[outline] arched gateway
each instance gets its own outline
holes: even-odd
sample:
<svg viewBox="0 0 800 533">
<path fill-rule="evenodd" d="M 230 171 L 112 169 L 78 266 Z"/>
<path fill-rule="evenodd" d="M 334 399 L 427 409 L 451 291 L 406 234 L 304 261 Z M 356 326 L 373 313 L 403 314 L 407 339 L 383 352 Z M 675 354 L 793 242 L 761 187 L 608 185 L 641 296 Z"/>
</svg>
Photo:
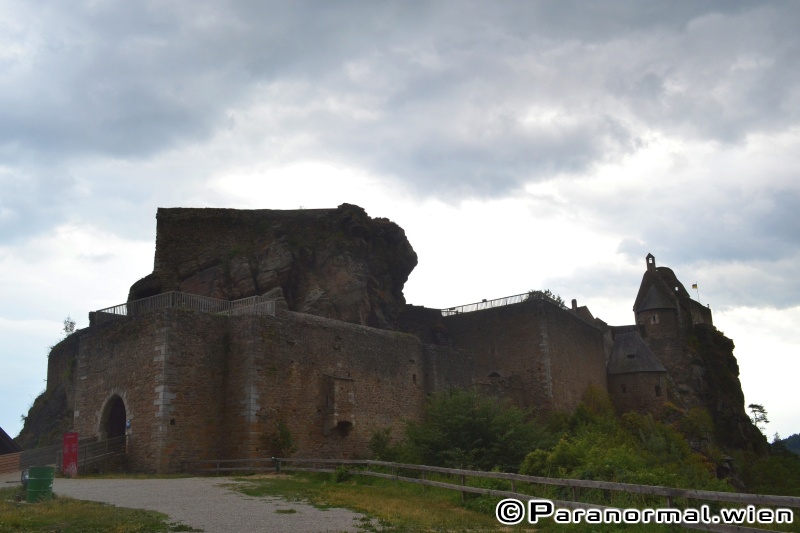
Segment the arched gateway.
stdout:
<svg viewBox="0 0 800 533">
<path fill-rule="evenodd" d="M 126 410 L 124 402 L 120 396 L 114 395 L 107 402 L 103 412 L 104 415 L 101 420 L 100 438 L 111 439 L 126 435 Z"/>
</svg>

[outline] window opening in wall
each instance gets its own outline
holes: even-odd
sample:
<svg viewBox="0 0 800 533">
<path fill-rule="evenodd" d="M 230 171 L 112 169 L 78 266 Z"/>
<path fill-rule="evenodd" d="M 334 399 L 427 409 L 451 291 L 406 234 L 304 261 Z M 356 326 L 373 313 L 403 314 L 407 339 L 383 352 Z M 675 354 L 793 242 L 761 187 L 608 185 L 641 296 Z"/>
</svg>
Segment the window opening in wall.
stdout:
<svg viewBox="0 0 800 533">
<path fill-rule="evenodd" d="M 626 385 L 622 385 L 621 387 L 622 393 L 627 393 L 627 390 Z"/>
<path fill-rule="evenodd" d="M 654 324 L 658 324 L 659 322 L 659 315 L 657 314 L 653 314 L 651 318 L 651 323 Z"/>
<path fill-rule="evenodd" d="M 629 354 L 628 353 L 627 358 L 632 359 L 633 359 L 637 356 L 634 354 Z"/>
<path fill-rule="evenodd" d="M 655 387 L 655 391 L 656 397 L 660 397 L 661 395 L 661 387 L 660 385 L 656 385 Z"/>
<path fill-rule="evenodd" d="M 176 423 L 174 418 L 172 419 L 170 419 L 170 425 L 173 425 L 173 427 Z"/>
<path fill-rule="evenodd" d="M 678 291 L 680 289 L 677 287 L 675 287 L 675 291 Z"/>
<path fill-rule="evenodd" d="M 412 374 L 412 380 L 413 384 L 417 385 L 416 384 L 417 382 L 416 375 L 417 374 Z"/>
<path fill-rule="evenodd" d="M 339 421 L 335 427 L 335 431 L 343 437 L 347 436 L 353 428 L 353 424 L 348 421 Z"/>
<path fill-rule="evenodd" d="M 493 378 L 497 378 L 501 377 L 499 373 L 495 372 L 491 372 L 488 376 L 488 377 Z M 541 367 L 540 368 L 541 370 Z"/>
</svg>

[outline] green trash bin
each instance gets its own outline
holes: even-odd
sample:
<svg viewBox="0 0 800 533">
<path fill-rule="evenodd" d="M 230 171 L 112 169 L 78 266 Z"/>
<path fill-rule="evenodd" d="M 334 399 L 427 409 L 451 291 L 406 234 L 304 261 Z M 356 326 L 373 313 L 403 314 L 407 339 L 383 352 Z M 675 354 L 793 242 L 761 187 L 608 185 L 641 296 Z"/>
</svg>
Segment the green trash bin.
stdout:
<svg viewBox="0 0 800 533">
<path fill-rule="evenodd" d="M 30 467 L 29 471 L 27 489 L 27 502 L 32 503 L 51 497 L 53 486 L 55 467 L 47 466 L 41 466 L 37 467 Z"/>
</svg>

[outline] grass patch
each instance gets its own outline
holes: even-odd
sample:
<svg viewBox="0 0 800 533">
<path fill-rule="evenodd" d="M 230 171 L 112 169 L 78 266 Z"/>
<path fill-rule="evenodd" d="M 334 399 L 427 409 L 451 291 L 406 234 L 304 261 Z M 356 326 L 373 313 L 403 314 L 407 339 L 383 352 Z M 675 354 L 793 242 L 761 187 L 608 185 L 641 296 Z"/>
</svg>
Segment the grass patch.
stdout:
<svg viewBox="0 0 800 533">
<path fill-rule="evenodd" d="M 353 475 L 349 481 L 336 483 L 330 474 L 296 473 L 276 475 L 272 474 L 238 479 L 248 483 L 232 485 L 234 489 L 251 496 L 275 496 L 297 501 L 304 501 L 322 509 L 334 507 L 346 508 L 366 515 L 360 527 L 368 531 L 402 532 L 425 531 L 453 532 L 470 531 L 535 531 L 539 533 L 609 533 L 619 531 L 630 533 L 674 533 L 695 531 L 668 525 L 648 524 L 556 524 L 550 519 L 540 520 L 538 524 L 529 524 L 526 520 L 516 526 L 501 526 L 494 516 L 495 505 L 500 499 L 467 493 L 466 502 L 461 502 L 461 492 L 431 487 L 424 493 L 419 485 Z M 525 483 L 517 483 L 517 490 L 535 497 L 566 500 L 571 499 L 571 494 L 556 494 L 542 487 Z M 466 484 L 501 490 L 511 490 L 506 481 L 468 478 Z M 796 511 L 793 525 L 774 526 L 759 524 L 749 526 L 764 529 L 800 532 Z M 429 479 L 458 485 L 460 480 L 442 475 L 431 475 Z M 595 500 L 589 490 L 581 494 L 581 501 Z M 380 530 L 368 521 L 373 518 L 380 522 Z"/>
<path fill-rule="evenodd" d="M 101 503 L 82 501 L 60 496 L 34 504 L 18 503 L 13 501 L 16 494 L 24 494 L 22 487 L 0 488 L 0 533 L 35 533 L 42 532 L 77 533 L 81 532 L 114 533 L 193 531 L 198 531 L 182 524 L 170 524 L 166 515 L 151 511 L 120 508 Z"/>
<path fill-rule="evenodd" d="M 278 509 L 280 510 L 276 510 L 275 513 L 280 514 L 294 514 L 298 512 L 297 510 L 293 509 Z"/>
<path fill-rule="evenodd" d="M 299 473 L 292 475 L 264 475 L 256 477 L 238 478 L 248 484 L 237 484 L 233 488 L 251 496 L 279 496 L 291 501 L 305 501 L 318 508 L 343 507 L 378 519 L 383 531 L 395 532 L 416 531 L 453 531 L 530 530 L 530 525 L 522 524 L 516 528 L 501 528 L 494 516 L 467 509 L 461 501 L 460 493 L 431 487 L 424 494 L 420 486 L 380 479 L 354 476 L 349 481 L 336 483 L 329 474 L 314 474 Z M 369 518 L 363 521 L 362 527 L 370 530 Z"/>
</svg>

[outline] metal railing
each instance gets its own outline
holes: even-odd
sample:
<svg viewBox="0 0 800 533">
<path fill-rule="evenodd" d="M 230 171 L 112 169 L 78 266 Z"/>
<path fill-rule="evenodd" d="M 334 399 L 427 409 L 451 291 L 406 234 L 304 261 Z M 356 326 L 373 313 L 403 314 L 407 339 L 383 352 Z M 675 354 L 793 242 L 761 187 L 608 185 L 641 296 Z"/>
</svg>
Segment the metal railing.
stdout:
<svg viewBox="0 0 800 533">
<path fill-rule="evenodd" d="M 607 506 L 578 502 L 578 488 L 610 490 L 665 497 L 667 508 L 674 508 L 674 498 L 767 506 L 800 508 L 800 498 L 796 497 L 722 492 L 575 479 L 549 478 L 508 473 L 476 471 L 368 460 L 274 458 L 255 459 L 207 460 L 182 462 L 186 471 L 185 465 L 216 465 L 211 468 L 197 468 L 190 472 L 205 474 L 230 474 L 236 472 L 256 472 L 261 471 L 334 473 L 334 468 L 313 468 L 314 465 L 357 465 L 367 468 L 363 470 L 348 470 L 348 474 L 383 478 L 422 485 L 424 490 L 427 485 L 462 492 L 462 499 L 469 493 L 505 498 L 531 498 L 528 494 L 517 492 L 515 482 L 523 482 L 546 485 L 565 486 L 571 488 L 572 501 L 551 500 L 555 506 L 572 509 L 615 509 Z M 765 533 L 768 531 L 741 526 L 710 523 L 681 523 L 675 524 L 686 528 L 723 533 Z M 507 491 L 467 486 L 466 477 L 490 478 L 508 480 L 512 490 Z M 460 484 L 446 483 L 427 479 L 428 472 L 460 476 Z M 422 479 L 396 475 L 398 469 L 422 472 Z M 369 471 L 370 466 L 391 468 L 391 474 Z M 308 464 L 313 467 L 286 467 L 286 463 Z M 244 462 L 247 466 L 220 466 Z M 253 465 L 271 463 L 271 467 Z"/>
<path fill-rule="evenodd" d="M 44 466 L 56 464 L 58 456 L 61 452 L 63 448 L 63 444 L 57 444 L 38 448 L 21 451 L 19 467 L 24 470 L 31 466 Z M 98 440 L 94 437 L 88 437 L 79 439 L 79 446 L 83 446 L 94 443 Z"/>
<path fill-rule="evenodd" d="M 442 316 L 448 316 L 509 305 L 521 303 L 532 300 L 538 299 L 548 301 L 560 307 L 565 308 L 564 304 L 548 296 L 542 291 L 531 291 L 531 292 L 489 300 L 453 307 L 441 309 Z"/>
<path fill-rule="evenodd" d="M 261 296 L 254 296 L 242 299 L 230 301 L 174 291 L 164 293 L 99 310 L 94 313 L 94 323 L 99 324 L 108 322 L 119 318 L 141 316 L 159 309 L 173 308 L 228 315 L 275 315 L 275 301 Z"/>
<path fill-rule="evenodd" d="M 127 447 L 127 436 L 121 436 L 100 441 L 79 442 L 78 446 L 77 469 L 78 473 L 86 474 L 88 466 L 103 462 L 103 474 L 105 474 L 108 466 L 109 459 L 125 458 Z M 63 452 L 58 450 L 55 463 L 57 472 L 61 472 L 63 465 Z M 95 467 L 98 472 L 100 467 Z"/>
</svg>

